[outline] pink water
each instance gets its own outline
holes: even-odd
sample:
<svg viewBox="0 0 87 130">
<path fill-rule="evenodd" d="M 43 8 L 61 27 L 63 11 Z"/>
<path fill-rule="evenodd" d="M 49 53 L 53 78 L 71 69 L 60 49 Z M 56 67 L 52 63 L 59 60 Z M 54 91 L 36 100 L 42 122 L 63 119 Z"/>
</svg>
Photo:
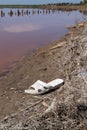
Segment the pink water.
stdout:
<svg viewBox="0 0 87 130">
<path fill-rule="evenodd" d="M 61 37 L 68 31 L 66 28 L 66 26 L 74 24 L 77 20 L 79 21 L 83 20 L 83 17 L 86 17 L 78 11 L 67 12 L 57 11 L 47 10 L 29 9 L 0 9 L 0 72 L 4 71 L 6 69 L 11 66 L 12 63 L 18 60 L 28 52 L 32 51 L 32 50 L 37 48 L 41 46 L 49 43 Z"/>
</svg>

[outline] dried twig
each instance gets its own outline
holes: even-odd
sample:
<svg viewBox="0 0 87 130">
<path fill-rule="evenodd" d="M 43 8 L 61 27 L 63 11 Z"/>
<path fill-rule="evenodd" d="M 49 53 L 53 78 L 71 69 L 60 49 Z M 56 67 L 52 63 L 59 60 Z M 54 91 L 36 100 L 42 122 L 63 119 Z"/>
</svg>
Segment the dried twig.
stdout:
<svg viewBox="0 0 87 130">
<path fill-rule="evenodd" d="M 42 99 L 38 101 L 29 106 L 24 109 L 20 110 L 20 112 L 19 113 L 29 109 L 29 108 L 33 107 L 37 105 L 43 101 L 43 99 Z"/>
<path fill-rule="evenodd" d="M 56 98 L 54 98 L 51 104 L 48 108 L 49 109 L 46 109 L 45 113 L 50 112 L 48 111 L 54 110 L 57 104 L 57 102 Z"/>
<path fill-rule="evenodd" d="M 16 113 L 12 114 L 11 115 L 6 117 L 2 120 L 0 121 L 6 120 L 10 117 L 11 117 L 15 116 L 24 111 L 30 109 L 30 108 L 35 106 L 42 102 L 43 100 L 44 99 L 40 100 L 27 107 L 24 109 L 23 109 Z"/>
</svg>

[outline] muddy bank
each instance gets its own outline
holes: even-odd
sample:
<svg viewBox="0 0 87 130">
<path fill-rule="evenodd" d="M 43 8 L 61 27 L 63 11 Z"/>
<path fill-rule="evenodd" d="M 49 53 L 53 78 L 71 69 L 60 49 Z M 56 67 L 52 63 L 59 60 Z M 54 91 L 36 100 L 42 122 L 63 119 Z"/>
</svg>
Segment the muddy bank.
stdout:
<svg viewBox="0 0 87 130">
<path fill-rule="evenodd" d="M 3 130 L 8 129 L 8 130 L 12 129 L 17 130 L 17 129 L 42 130 L 47 130 L 45 129 L 54 130 L 82 130 L 82 129 L 86 130 L 87 128 L 87 26 L 86 21 L 84 25 L 85 26 L 76 26 L 76 28 L 72 28 L 70 32 L 60 40 L 39 49 L 31 55 L 25 57 L 19 64 L 15 66 L 15 68 L 6 75 L 0 78 L 0 120 L 1 118 L 0 124 L 0 128 Z M 45 95 L 39 96 L 29 95 L 24 93 L 24 90 L 28 88 L 34 82 L 39 79 L 43 81 L 48 82 L 56 78 L 60 78 L 64 79 L 65 84 L 58 89 L 52 92 Z M 51 108 L 50 111 L 45 112 L 51 105 L 54 100 L 55 99 L 54 107 Z"/>
</svg>

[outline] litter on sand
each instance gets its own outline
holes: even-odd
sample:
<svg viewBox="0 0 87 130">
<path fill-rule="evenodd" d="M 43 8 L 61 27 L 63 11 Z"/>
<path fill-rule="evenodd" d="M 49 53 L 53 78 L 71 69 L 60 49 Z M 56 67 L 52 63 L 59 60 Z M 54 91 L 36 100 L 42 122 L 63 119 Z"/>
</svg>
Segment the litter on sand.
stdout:
<svg viewBox="0 0 87 130">
<path fill-rule="evenodd" d="M 60 85 L 63 85 L 64 81 L 61 79 L 56 79 L 50 82 L 46 83 L 40 80 L 38 80 L 32 85 L 31 85 L 29 89 L 25 90 L 25 93 L 38 95 L 47 93 L 48 92 L 52 90 L 56 89 L 60 87 Z"/>
</svg>

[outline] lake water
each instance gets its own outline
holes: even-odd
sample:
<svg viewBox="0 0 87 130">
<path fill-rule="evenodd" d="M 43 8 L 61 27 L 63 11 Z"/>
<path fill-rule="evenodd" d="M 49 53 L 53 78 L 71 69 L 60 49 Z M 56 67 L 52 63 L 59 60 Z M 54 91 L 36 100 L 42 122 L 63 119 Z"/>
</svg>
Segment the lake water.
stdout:
<svg viewBox="0 0 87 130">
<path fill-rule="evenodd" d="M 28 52 L 29 52 L 41 46 L 49 43 L 61 37 L 69 31 L 66 28 L 66 26 L 75 24 L 77 22 L 84 20 L 85 17 L 86 19 L 86 15 L 84 15 L 78 11 L 74 11 L 68 12 L 50 10 L 32 9 L 0 9 L 0 72 L 9 67 L 14 62 L 18 60 Z"/>
</svg>

